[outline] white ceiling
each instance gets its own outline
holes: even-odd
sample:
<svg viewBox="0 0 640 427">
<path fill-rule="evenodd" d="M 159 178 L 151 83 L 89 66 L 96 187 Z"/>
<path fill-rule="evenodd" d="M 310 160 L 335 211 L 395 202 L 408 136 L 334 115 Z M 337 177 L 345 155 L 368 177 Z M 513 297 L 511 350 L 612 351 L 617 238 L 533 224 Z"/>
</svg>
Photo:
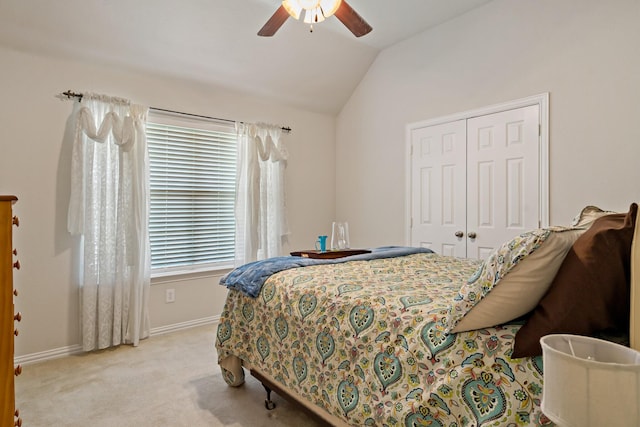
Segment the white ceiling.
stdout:
<svg viewBox="0 0 640 427">
<path fill-rule="evenodd" d="M 278 0 L 3 0 L 0 4 L 0 44 L 11 48 L 144 70 L 221 85 L 313 111 L 336 114 L 349 98 L 380 50 L 486 3 L 491 0 L 349 0 L 349 4 L 373 27 L 372 33 L 356 39 L 334 16 L 314 26 L 313 32 L 302 22 L 290 18 L 272 38 L 259 37 L 255 34 L 280 5 Z M 93 88 L 72 88 L 80 91 Z"/>
</svg>

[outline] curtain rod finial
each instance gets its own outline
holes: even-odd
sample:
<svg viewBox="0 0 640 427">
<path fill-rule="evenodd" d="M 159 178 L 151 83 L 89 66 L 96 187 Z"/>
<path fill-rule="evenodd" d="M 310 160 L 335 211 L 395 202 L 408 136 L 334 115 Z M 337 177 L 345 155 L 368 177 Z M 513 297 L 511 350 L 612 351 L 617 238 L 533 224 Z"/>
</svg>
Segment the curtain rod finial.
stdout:
<svg viewBox="0 0 640 427">
<path fill-rule="evenodd" d="M 78 98 L 80 101 L 83 97 L 83 94 L 81 93 L 76 93 L 70 90 L 68 90 L 64 92 L 63 91 L 61 95 L 60 93 L 60 97 L 62 100 L 62 96 L 66 96 L 67 99 L 76 98 Z"/>
</svg>

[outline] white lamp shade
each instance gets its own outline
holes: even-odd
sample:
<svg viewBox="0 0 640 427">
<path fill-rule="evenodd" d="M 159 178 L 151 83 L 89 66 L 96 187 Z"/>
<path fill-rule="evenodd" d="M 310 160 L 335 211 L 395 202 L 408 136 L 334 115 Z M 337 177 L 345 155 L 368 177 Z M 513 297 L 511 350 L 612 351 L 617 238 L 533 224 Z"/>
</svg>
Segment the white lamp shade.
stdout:
<svg viewBox="0 0 640 427">
<path fill-rule="evenodd" d="M 540 339 L 543 352 L 544 381 L 543 386 L 542 412 L 557 425 L 570 427 L 623 427 L 640 426 L 640 352 L 618 344 L 594 338 L 571 335 L 548 335 Z"/>
</svg>

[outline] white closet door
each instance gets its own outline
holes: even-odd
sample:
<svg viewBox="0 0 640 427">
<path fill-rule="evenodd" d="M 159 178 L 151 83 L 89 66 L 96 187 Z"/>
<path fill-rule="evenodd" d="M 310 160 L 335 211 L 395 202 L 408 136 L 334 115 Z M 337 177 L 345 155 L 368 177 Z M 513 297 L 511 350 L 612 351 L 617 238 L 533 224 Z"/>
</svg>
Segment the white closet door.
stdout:
<svg viewBox="0 0 640 427">
<path fill-rule="evenodd" d="M 539 207 L 540 203 L 539 176 L 539 107 L 535 105 L 468 119 L 467 124 L 467 257 L 484 259 L 496 247 L 523 232 L 539 227 Z"/>
<path fill-rule="evenodd" d="M 429 248 L 442 255 L 466 257 L 465 231 L 466 227 L 466 120 L 456 121 L 412 130 L 411 181 L 411 215 L 412 219 L 411 238 L 411 245 Z"/>
</svg>

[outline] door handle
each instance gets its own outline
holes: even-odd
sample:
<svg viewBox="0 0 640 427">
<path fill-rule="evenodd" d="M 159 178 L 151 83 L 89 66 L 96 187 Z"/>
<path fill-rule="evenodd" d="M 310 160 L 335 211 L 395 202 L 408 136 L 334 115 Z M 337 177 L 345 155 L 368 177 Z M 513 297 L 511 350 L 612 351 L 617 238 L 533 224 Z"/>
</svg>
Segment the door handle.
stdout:
<svg viewBox="0 0 640 427">
<path fill-rule="evenodd" d="M 464 233 L 461 231 L 456 231 L 455 234 L 455 236 L 459 238 L 463 237 Z"/>
<path fill-rule="evenodd" d="M 468 237 L 471 239 L 475 239 L 477 236 L 475 232 L 470 232 L 469 234 L 468 232 Z"/>
</svg>

